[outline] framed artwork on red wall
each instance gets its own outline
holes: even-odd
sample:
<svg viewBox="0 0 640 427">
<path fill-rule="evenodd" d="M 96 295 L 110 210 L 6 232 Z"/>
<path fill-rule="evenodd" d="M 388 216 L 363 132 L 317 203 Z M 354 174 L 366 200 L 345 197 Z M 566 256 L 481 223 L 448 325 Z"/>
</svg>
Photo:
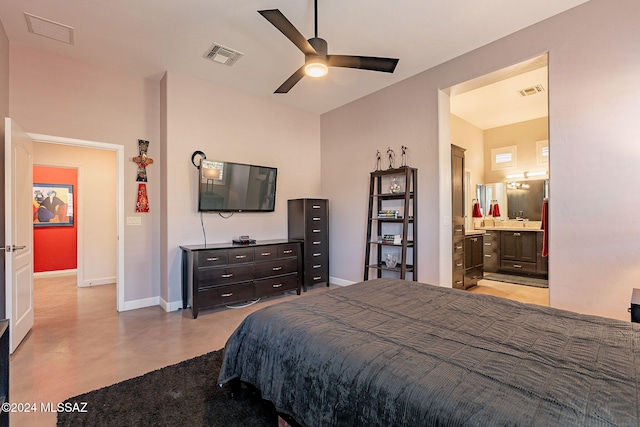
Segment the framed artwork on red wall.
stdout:
<svg viewBox="0 0 640 427">
<path fill-rule="evenodd" d="M 33 183 L 33 221 L 34 227 L 53 226 L 73 226 L 74 222 L 73 185 L 59 184 L 47 184 Z"/>
</svg>

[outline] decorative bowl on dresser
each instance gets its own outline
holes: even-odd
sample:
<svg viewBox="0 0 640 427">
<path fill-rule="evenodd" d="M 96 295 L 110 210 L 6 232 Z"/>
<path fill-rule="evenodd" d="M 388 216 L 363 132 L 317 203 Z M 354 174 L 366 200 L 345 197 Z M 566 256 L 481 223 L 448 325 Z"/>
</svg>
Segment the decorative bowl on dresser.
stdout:
<svg viewBox="0 0 640 427">
<path fill-rule="evenodd" d="M 302 271 L 301 242 L 294 240 L 269 240 L 245 245 L 231 244 L 191 245 L 179 246 L 182 250 L 182 275 L 183 309 L 191 306 L 193 318 L 197 318 L 199 310 L 224 306 L 245 302 L 259 298 L 295 290 L 300 296 L 302 279 Z"/>
</svg>

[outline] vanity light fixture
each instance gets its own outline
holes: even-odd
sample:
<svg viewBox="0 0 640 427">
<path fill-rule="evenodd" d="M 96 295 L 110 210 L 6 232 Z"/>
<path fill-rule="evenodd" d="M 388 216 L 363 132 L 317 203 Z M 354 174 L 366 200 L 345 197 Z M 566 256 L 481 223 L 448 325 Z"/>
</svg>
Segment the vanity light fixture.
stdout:
<svg viewBox="0 0 640 427">
<path fill-rule="evenodd" d="M 543 176 L 547 175 L 547 172 L 545 171 L 534 171 L 532 172 L 526 172 L 525 175 L 527 178 L 532 177 Z"/>
<path fill-rule="evenodd" d="M 507 179 L 524 178 L 525 176 L 525 174 L 523 173 L 517 173 L 513 174 L 507 174 L 506 177 Z"/>
</svg>

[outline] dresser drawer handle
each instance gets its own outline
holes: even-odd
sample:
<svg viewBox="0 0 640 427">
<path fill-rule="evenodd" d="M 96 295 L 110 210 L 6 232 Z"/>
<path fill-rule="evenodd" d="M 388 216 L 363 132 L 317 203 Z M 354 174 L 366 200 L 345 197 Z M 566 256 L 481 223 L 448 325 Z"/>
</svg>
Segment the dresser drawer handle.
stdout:
<svg viewBox="0 0 640 427">
<path fill-rule="evenodd" d="M 283 286 L 283 284 L 281 283 L 279 284 L 273 284 L 272 287 L 274 288 L 278 288 Z"/>
<path fill-rule="evenodd" d="M 319 280 L 323 278 L 320 276 L 314 276 L 313 278 L 314 282 L 315 280 Z"/>
<path fill-rule="evenodd" d="M 261 256 L 270 256 L 271 254 L 271 252 L 265 252 L 261 253 Z"/>
<path fill-rule="evenodd" d="M 522 266 L 517 264 L 514 264 L 513 267 L 516 268 L 522 268 Z"/>
<path fill-rule="evenodd" d="M 458 267 L 460 267 L 464 264 L 460 263 L 457 263 L 456 266 Z"/>
<path fill-rule="evenodd" d="M 455 283 L 458 285 L 462 285 L 463 282 L 461 281 L 456 281 Z"/>
<path fill-rule="evenodd" d="M 517 237 L 521 236 L 521 233 L 513 233 L 513 236 Z"/>
<path fill-rule="evenodd" d="M 313 229 L 312 232 L 315 233 L 319 233 L 322 231 L 319 229 Z"/>
<path fill-rule="evenodd" d="M 206 259 L 208 261 L 215 261 L 219 260 L 219 257 L 211 257 Z"/>
<path fill-rule="evenodd" d="M 313 253 L 312 256 L 314 257 L 318 257 L 322 255 L 322 253 Z"/>
<path fill-rule="evenodd" d="M 491 236 L 494 234 L 490 233 L 486 233 L 483 235 L 487 236 Z"/>
<path fill-rule="evenodd" d="M 293 253 L 293 250 L 285 250 L 284 249 L 283 254 L 289 254 Z"/>
<path fill-rule="evenodd" d="M 314 245 L 318 245 L 322 243 L 321 241 L 313 241 L 312 244 Z"/>
<path fill-rule="evenodd" d="M 456 245 L 458 246 L 455 246 L 456 251 L 457 250 L 462 249 L 462 246 L 460 245 Z"/>
<path fill-rule="evenodd" d="M 462 232 L 462 228 L 457 228 L 456 227 L 455 232 Z"/>
<path fill-rule="evenodd" d="M 478 239 L 476 238 L 472 238 L 470 239 L 474 242 L 477 242 Z"/>
<path fill-rule="evenodd" d="M 281 266 L 277 266 L 279 267 L 273 267 L 272 269 L 273 271 L 277 271 L 282 270 L 283 267 Z"/>
<path fill-rule="evenodd" d="M 318 265 L 313 265 L 313 267 L 311 268 L 316 269 L 320 268 L 323 266 L 320 264 L 316 264 Z"/>
<path fill-rule="evenodd" d="M 319 217 L 313 217 L 312 220 L 315 221 L 319 221 L 322 219 Z"/>
<path fill-rule="evenodd" d="M 322 207 L 319 205 L 313 205 L 312 208 L 315 209 L 319 209 Z"/>
<path fill-rule="evenodd" d="M 485 246 L 492 246 L 492 243 L 484 243 Z"/>
<path fill-rule="evenodd" d="M 491 258 L 493 256 L 489 254 L 487 254 L 483 255 L 487 258 Z"/>
<path fill-rule="evenodd" d="M 224 278 L 229 278 L 233 277 L 233 276 L 232 272 L 231 274 L 222 274 L 221 277 Z"/>
<path fill-rule="evenodd" d="M 247 255 L 236 255 L 235 258 L 238 259 L 243 259 L 247 257 Z"/>
<path fill-rule="evenodd" d="M 233 296 L 233 293 L 225 293 L 227 294 L 222 294 L 221 297 L 225 298 Z"/>
</svg>

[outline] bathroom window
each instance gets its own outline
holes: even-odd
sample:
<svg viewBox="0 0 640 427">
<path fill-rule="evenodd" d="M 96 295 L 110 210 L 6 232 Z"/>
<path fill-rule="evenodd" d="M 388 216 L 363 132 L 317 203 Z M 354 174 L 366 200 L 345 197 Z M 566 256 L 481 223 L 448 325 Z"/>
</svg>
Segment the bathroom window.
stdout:
<svg viewBox="0 0 640 427">
<path fill-rule="evenodd" d="M 507 146 L 509 147 L 496 148 L 491 150 L 491 156 L 492 170 L 499 170 L 515 168 L 517 164 L 517 146 Z"/>
<path fill-rule="evenodd" d="M 540 165 L 545 165 L 549 163 L 549 144 L 548 140 L 542 140 L 536 142 L 537 164 Z"/>
</svg>

